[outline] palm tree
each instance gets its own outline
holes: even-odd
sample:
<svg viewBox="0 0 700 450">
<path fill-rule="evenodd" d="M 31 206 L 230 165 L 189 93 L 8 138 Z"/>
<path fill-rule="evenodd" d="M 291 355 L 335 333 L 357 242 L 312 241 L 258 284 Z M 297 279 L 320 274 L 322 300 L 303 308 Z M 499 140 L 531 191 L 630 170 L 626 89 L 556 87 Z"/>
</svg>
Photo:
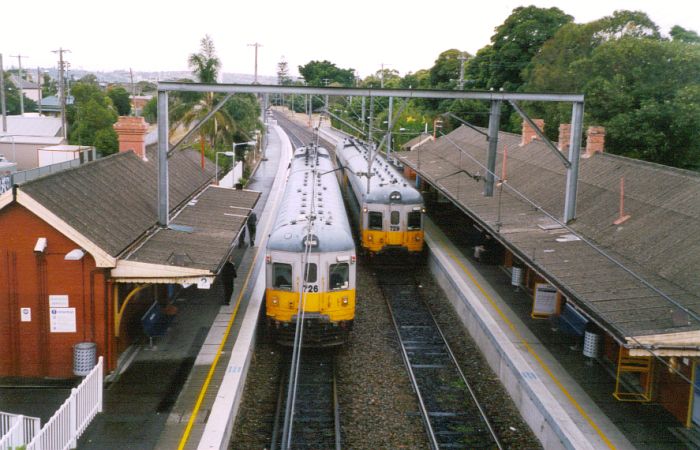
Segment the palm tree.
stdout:
<svg viewBox="0 0 700 450">
<path fill-rule="evenodd" d="M 175 127 L 182 125 L 188 128 L 193 124 L 201 120 L 214 108 L 216 101 L 222 97 L 210 92 L 202 95 L 180 96 L 180 101 L 176 103 L 172 109 L 171 118 Z M 225 110 L 219 109 L 210 119 L 199 128 L 202 168 L 204 168 L 205 143 L 208 141 L 210 148 L 215 148 L 216 144 L 220 142 L 224 144 L 230 140 L 236 130 L 235 122 Z M 200 43 L 200 52 L 191 54 L 188 59 L 188 64 L 194 74 L 201 83 L 215 84 L 221 64 L 216 55 L 213 42 L 209 36 L 205 34 Z"/>
</svg>

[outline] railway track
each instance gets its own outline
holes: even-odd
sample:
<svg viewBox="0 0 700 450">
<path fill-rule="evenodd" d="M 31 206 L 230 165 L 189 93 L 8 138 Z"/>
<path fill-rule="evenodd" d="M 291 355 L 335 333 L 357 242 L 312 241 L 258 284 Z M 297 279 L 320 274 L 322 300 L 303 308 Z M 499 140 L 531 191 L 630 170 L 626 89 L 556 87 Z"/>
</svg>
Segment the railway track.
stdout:
<svg viewBox="0 0 700 450">
<path fill-rule="evenodd" d="M 280 364 L 280 388 L 271 444 L 271 449 L 341 449 L 340 419 L 336 386 L 336 368 L 334 352 L 313 350 L 302 353 L 295 393 L 292 397 L 295 402 L 290 422 L 285 424 L 285 413 L 288 397 L 290 366 L 291 362 L 289 358 Z"/>
<path fill-rule="evenodd" d="M 376 272 L 379 284 L 386 301 L 399 338 L 403 359 L 418 399 L 420 411 L 432 449 L 463 448 L 502 448 L 483 410 L 455 359 L 428 307 L 422 299 L 416 282 L 410 271 L 394 266 L 377 267 Z"/>
<path fill-rule="evenodd" d="M 279 126 L 283 128 L 290 137 L 294 148 L 307 144 L 315 139 L 315 133 L 306 127 L 302 126 L 286 117 L 284 113 L 275 112 L 273 116 L 277 121 Z M 319 144 L 327 149 L 332 153 L 336 145 L 324 139 L 319 138 Z"/>
</svg>

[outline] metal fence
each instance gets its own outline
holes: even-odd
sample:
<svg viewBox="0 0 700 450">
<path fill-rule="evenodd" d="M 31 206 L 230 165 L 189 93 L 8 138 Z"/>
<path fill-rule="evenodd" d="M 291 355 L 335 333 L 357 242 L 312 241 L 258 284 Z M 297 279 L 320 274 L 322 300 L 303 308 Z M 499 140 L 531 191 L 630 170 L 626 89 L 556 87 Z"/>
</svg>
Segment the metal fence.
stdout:
<svg viewBox="0 0 700 450">
<path fill-rule="evenodd" d="M 27 446 L 25 450 L 63 450 L 76 448 L 78 439 L 86 429 L 97 413 L 102 412 L 103 400 L 103 357 L 99 357 L 97 364 L 77 388 L 73 388 L 70 396 Z"/>
<path fill-rule="evenodd" d="M 14 448 L 20 447 L 30 441 L 36 436 L 40 429 L 40 419 L 38 418 L 0 412 L 0 450 L 8 450 Z"/>
</svg>

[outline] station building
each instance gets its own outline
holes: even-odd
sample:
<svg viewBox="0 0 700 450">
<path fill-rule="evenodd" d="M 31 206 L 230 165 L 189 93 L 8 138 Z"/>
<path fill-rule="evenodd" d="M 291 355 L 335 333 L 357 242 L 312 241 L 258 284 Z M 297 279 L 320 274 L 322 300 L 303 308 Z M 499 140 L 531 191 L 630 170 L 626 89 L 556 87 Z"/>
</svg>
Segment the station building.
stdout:
<svg viewBox="0 0 700 450">
<path fill-rule="evenodd" d="M 97 354 L 104 356 L 107 373 L 116 367 L 120 355 L 132 344 L 144 340 L 143 313 L 152 311 L 159 317 L 175 314 L 177 310 L 171 303 L 178 288 L 194 284 L 207 290 L 223 266 L 243 225 L 259 197 L 258 192 L 213 186 L 214 166 L 208 162 L 202 169 L 198 153 L 188 150 L 175 152 L 169 159 L 169 226 L 165 229 L 157 224 L 157 156 L 154 149 L 145 150 L 144 139 L 147 127 L 142 118 L 122 117 L 115 127 L 120 137 L 120 153 L 21 184 L 0 195 L 0 349 L 0 377 L 36 377 L 69 378 L 73 376 L 74 345 L 81 343 L 93 343 Z"/>
<path fill-rule="evenodd" d="M 659 403 L 687 428 L 700 423 L 700 373 L 697 369 L 700 352 L 700 219 L 700 177 L 697 173 L 604 153 L 605 130 L 601 127 L 588 128 L 586 151 L 581 155 L 575 220 L 563 223 L 566 179 L 566 170 L 562 162 L 526 122 L 521 135 L 499 132 L 496 182 L 491 198 L 483 194 L 488 143 L 485 129 L 463 126 L 434 141 L 426 141 L 414 150 L 399 154 L 405 173 L 425 192 L 427 204 L 452 203 L 464 213 L 472 227 L 474 254 L 501 266 L 513 284 L 532 293 L 531 320 L 547 320 L 579 339 L 582 358 L 595 358 L 610 367 L 616 383 L 610 394 L 617 402 Z M 571 126 L 560 125 L 558 147 L 567 157 Z M 545 122 L 534 120 L 542 130 Z"/>
</svg>

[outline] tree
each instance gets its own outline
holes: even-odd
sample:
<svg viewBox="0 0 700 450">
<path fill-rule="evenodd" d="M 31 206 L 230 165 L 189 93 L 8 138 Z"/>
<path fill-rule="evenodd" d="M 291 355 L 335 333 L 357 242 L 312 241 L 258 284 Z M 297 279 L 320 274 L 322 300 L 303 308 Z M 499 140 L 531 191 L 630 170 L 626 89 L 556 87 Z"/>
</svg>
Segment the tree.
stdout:
<svg viewBox="0 0 700 450">
<path fill-rule="evenodd" d="M 522 71 L 526 69 L 533 57 L 537 54 L 544 43 L 554 35 L 559 28 L 573 20 L 572 16 L 566 14 L 556 7 L 546 9 L 533 6 L 515 8 L 502 25 L 496 28 L 496 32 L 491 39 L 491 46 L 480 50 L 470 63 L 470 66 L 476 66 L 468 72 L 479 76 L 473 78 L 478 81 L 477 88 L 487 89 L 492 88 L 498 89 L 502 88 L 507 91 L 517 91 L 523 83 L 521 76 Z"/>
<path fill-rule="evenodd" d="M 341 69 L 331 62 L 326 60 L 322 61 L 311 61 L 305 65 L 298 67 L 299 72 L 309 86 L 324 86 L 331 83 L 337 83 L 342 86 L 349 87 L 354 86 L 354 69 Z"/>
<path fill-rule="evenodd" d="M 453 89 L 457 86 L 462 62 L 461 57 L 468 58 L 472 56 L 467 53 L 456 49 L 451 49 L 443 52 L 439 55 L 433 66 L 430 70 L 430 84 L 432 88 L 447 89 Z"/>
<path fill-rule="evenodd" d="M 56 82 L 47 72 L 43 73 L 42 90 L 42 97 L 46 97 L 54 95 L 57 95 L 58 90 L 58 86 Z"/>
<path fill-rule="evenodd" d="M 11 80 L 10 77 L 10 71 L 5 71 L 4 78 L 5 76 L 6 105 L 7 113 L 11 115 L 17 115 L 21 113 L 19 90 Z M 23 101 L 25 112 L 33 112 L 37 110 L 37 104 L 35 102 L 24 95 Z"/>
<path fill-rule="evenodd" d="M 197 78 L 202 83 L 216 83 L 221 63 L 215 53 L 214 43 L 209 35 L 204 35 L 206 36 L 200 40 L 200 52 L 191 54 L 188 59 L 188 64 Z"/>
<path fill-rule="evenodd" d="M 67 118 L 69 126 L 69 143 L 76 145 L 83 145 L 94 146 L 101 154 L 107 155 L 118 151 L 118 145 L 113 127 L 118 118 L 116 110 L 109 96 L 101 90 L 95 76 L 90 74 L 85 76 L 71 86 L 71 93 L 74 98 L 74 104 L 67 107 Z"/>
<path fill-rule="evenodd" d="M 131 111 L 131 107 L 130 96 L 126 89 L 122 87 L 119 86 L 108 89 L 107 93 L 117 111 L 120 116 L 128 116 Z"/>
<path fill-rule="evenodd" d="M 278 64 L 277 79 L 278 85 L 289 85 L 293 82 L 289 74 L 288 64 L 283 56 Z"/>
<path fill-rule="evenodd" d="M 687 43 L 696 44 L 700 44 L 700 36 L 696 31 L 688 30 L 680 26 L 676 25 L 670 30 L 670 34 L 673 40 Z"/>
<path fill-rule="evenodd" d="M 152 124 L 157 122 L 157 97 L 154 97 L 146 103 L 142 112 L 144 118 L 147 122 Z"/>
</svg>

